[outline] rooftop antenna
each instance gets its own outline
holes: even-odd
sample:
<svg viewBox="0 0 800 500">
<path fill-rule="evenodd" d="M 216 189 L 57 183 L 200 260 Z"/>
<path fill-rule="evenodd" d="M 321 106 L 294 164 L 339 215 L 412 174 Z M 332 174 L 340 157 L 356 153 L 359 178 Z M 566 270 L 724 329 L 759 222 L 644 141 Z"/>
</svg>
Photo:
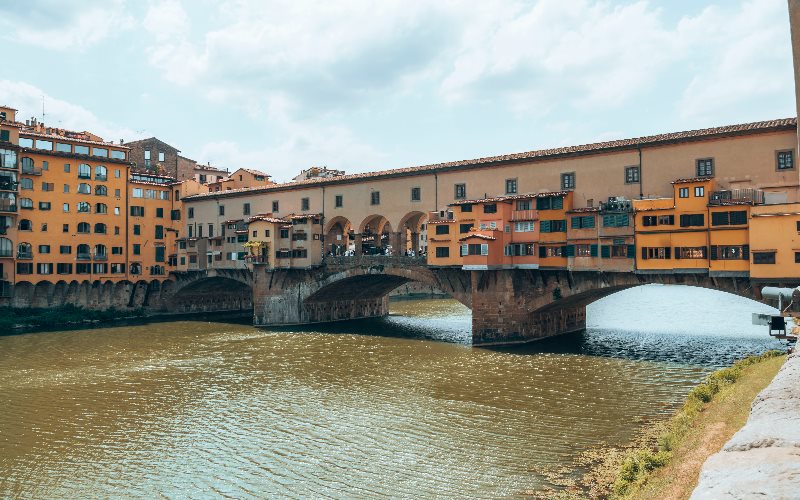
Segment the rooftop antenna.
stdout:
<svg viewBox="0 0 800 500">
<path fill-rule="evenodd" d="M 42 123 L 46 122 L 45 121 L 45 97 L 46 96 L 42 95 Z"/>
</svg>

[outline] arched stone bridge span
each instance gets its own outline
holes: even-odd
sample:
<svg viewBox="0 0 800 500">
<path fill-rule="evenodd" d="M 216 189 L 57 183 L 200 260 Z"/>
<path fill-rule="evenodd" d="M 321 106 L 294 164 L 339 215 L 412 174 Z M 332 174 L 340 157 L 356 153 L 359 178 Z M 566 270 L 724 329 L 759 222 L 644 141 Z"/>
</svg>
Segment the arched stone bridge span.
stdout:
<svg viewBox="0 0 800 500">
<path fill-rule="evenodd" d="M 760 290 L 765 283 L 754 284 L 747 278 L 738 277 L 714 278 L 700 274 L 665 273 L 661 274 L 639 274 L 628 272 L 573 271 L 563 270 L 510 270 L 466 271 L 459 268 L 428 267 L 422 259 L 398 256 L 327 257 L 322 267 L 304 270 L 269 270 L 256 264 L 252 280 L 253 288 L 254 324 L 262 326 L 288 325 L 335 321 L 388 315 L 388 293 L 411 280 L 435 286 L 472 309 L 473 345 L 507 344 L 530 341 L 584 329 L 586 324 L 586 307 L 589 303 L 624 289 L 650 283 L 690 285 L 723 291 L 762 301 Z M 794 286 L 786 283 L 768 283 L 773 286 Z"/>
</svg>

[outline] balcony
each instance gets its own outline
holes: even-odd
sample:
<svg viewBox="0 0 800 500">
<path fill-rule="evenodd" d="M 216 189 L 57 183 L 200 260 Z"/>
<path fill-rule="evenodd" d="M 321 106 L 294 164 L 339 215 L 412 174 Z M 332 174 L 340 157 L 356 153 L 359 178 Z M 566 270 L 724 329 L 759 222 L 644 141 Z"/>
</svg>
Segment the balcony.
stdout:
<svg viewBox="0 0 800 500">
<path fill-rule="evenodd" d="M 78 260 L 86 261 L 91 260 L 91 254 L 89 253 L 78 253 L 76 257 L 77 261 Z"/>
<path fill-rule="evenodd" d="M 33 257 L 32 252 L 18 252 L 17 255 L 17 259 L 24 260 L 31 260 Z"/>
<path fill-rule="evenodd" d="M 93 256 L 93 260 L 96 261 L 107 261 L 108 257 L 107 258 L 107 254 L 96 254 Z"/>
<path fill-rule="evenodd" d="M 538 219 L 538 215 L 536 210 L 516 210 L 512 212 L 511 217 L 511 221 L 529 221 Z"/>
<path fill-rule="evenodd" d="M 0 212 L 17 212 L 17 206 L 15 202 L 10 202 L 6 199 L 0 199 Z"/>
<path fill-rule="evenodd" d="M 0 249 L 0 258 L 13 258 L 13 251 L 10 249 Z"/>
<path fill-rule="evenodd" d="M 17 191 L 18 187 L 18 183 L 15 178 L 6 176 L 0 176 L 0 190 L 13 191 Z"/>
<path fill-rule="evenodd" d="M 709 205 L 718 206 L 732 204 L 765 204 L 765 195 L 763 191 L 759 189 L 749 188 L 743 188 L 741 189 L 724 190 L 711 192 L 709 198 Z"/>
<path fill-rule="evenodd" d="M 107 181 L 107 175 L 101 174 L 96 174 L 95 176 L 95 180 L 98 181 Z"/>
<path fill-rule="evenodd" d="M 39 176 L 42 175 L 42 170 L 41 168 L 31 167 L 23 167 L 22 169 L 22 173 L 25 174 L 31 175 L 35 175 Z"/>
</svg>

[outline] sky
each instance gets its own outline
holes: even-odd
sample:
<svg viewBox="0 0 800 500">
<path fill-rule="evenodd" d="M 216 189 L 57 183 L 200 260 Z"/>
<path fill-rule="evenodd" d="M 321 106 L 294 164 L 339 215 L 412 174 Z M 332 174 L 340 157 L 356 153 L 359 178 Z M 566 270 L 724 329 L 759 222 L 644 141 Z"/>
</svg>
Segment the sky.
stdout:
<svg viewBox="0 0 800 500">
<path fill-rule="evenodd" d="M 787 0 L 675 0 L 665 1 L 523 0 L 189 0 L 73 0 L 67 5 L 58 0 L 0 0 L 0 36 L 4 47 L 0 84 L 0 102 L 20 110 L 19 118 L 43 117 L 46 125 L 93 132 L 111 141 L 156 137 L 180 149 L 185 157 L 224 168 L 256 168 L 283 182 L 309 166 L 327 166 L 352 173 L 397 168 L 676 131 L 795 116 Z"/>
</svg>

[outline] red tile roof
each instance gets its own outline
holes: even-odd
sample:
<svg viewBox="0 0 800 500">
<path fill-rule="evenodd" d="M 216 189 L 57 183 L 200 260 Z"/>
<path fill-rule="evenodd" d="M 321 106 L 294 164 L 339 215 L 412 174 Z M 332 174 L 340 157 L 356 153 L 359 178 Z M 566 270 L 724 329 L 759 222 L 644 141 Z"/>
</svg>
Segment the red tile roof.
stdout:
<svg viewBox="0 0 800 500">
<path fill-rule="evenodd" d="M 496 240 L 496 238 L 492 236 L 485 235 L 480 233 L 471 233 L 459 239 L 459 241 L 464 241 L 470 238 L 477 238 L 487 240 Z"/>
<path fill-rule="evenodd" d="M 495 165 L 565 157 L 579 156 L 637 149 L 643 147 L 723 138 L 734 136 L 793 130 L 797 127 L 797 118 L 786 118 L 765 121 L 662 134 L 564 147 L 546 149 L 466 160 L 395 169 L 354 174 L 325 178 L 315 178 L 273 185 L 238 189 L 222 192 L 204 193 L 184 198 L 185 200 L 242 195 L 281 191 L 324 185 L 359 182 L 364 179 L 410 176 L 442 171 L 490 167 Z"/>
<path fill-rule="evenodd" d="M 694 178 L 689 178 L 679 179 L 672 181 L 672 184 L 695 183 L 696 182 L 704 182 L 713 180 L 713 178 L 709 177 L 692 177 Z"/>
</svg>

